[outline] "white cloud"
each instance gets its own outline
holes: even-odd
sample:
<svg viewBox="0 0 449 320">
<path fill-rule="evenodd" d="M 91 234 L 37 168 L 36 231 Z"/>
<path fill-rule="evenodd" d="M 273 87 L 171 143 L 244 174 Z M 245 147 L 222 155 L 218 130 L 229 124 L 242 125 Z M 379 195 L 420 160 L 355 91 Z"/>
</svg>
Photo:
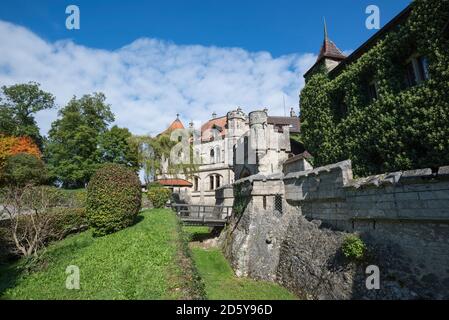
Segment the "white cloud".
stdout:
<svg viewBox="0 0 449 320">
<path fill-rule="evenodd" d="M 143 38 L 115 51 L 99 50 L 78 45 L 69 40 L 48 43 L 27 29 L 10 23 L 0 21 L 0 85 L 7 85 L 32 81 L 39 82 L 43 88 L 56 96 L 59 107 L 64 106 L 74 95 L 79 96 L 94 92 L 104 92 L 116 116 L 116 124 L 128 128 L 135 134 L 155 134 L 165 129 L 174 119 L 178 112 L 186 124 L 191 120 L 200 123 L 210 118 L 213 112 L 222 115 L 240 105 L 246 112 L 258 108 L 267 107 L 272 115 L 280 115 L 284 114 L 283 95 L 288 109 L 291 105 L 297 109 L 299 92 L 304 84 L 302 75 L 315 62 L 316 56 L 312 54 L 293 54 L 274 58 L 267 52 L 249 52 L 239 48 L 223 48 L 195 45 L 183 46 L 160 40 Z M 45 135 L 52 121 L 56 118 L 56 110 L 39 113 L 37 118 L 42 131 Z"/>
</svg>

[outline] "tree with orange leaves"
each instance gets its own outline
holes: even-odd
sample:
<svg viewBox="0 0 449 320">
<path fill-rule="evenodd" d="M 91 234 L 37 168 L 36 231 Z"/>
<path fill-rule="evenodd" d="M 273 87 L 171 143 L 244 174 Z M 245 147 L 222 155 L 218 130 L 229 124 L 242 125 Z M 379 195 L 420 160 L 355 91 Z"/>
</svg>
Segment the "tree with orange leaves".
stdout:
<svg viewBox="0 0 449 320">
<path fill-rule="evenodd" d="M 38 147 L 31 138 L 27 137 L 20 137 L 4 136 L 0 135 L 0 177 L 1 177 L 6 161 L 8 157 L 23 153 L 32 155 L 39 159 L 41 158 L 41 153 Z"/>
</svg>

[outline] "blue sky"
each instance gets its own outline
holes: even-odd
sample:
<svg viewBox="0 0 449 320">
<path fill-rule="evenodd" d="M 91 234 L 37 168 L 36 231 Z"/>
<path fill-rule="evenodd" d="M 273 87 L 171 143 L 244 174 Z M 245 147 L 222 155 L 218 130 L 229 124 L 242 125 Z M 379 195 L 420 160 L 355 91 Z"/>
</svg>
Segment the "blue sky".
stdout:
<svg viewBox="0 0 449 320">
<path fill-rule="evenodd" d="M 128 128 L 135 134 L 156 134 L 162 131 L 180 114 L 184 123 L 192 121 L 198 126 L 210 118 L 213 112 L 222 115 L 240 106 L 246 112 L 267 107 L 271 115 L 283 115 L 291 107 L 298 109 L 300 91 L 304 84 L 303 75 L 316 60 L 323 38 L 323 16 L 326 17 L 330 36 L 341 49 L 347 52 L 355 49 L 375 32 L 365 28 L 365 8 L 373 3 L 380 8 L 382 26 L 409 4 L 410 0 L 316 0 L 312 1 L 274 0 L 176 0 L 152 1 L 80 0 L 76 1 L 54 0 L 0 0 L 0 86 L 33 81 L 40 83 L 43 89 L 55 94 L 58 108 L 63 107 L 72 97 L 95 92 L 104 92 L 116 117 L 115 124 Z M 81 12 L 81 29 L 69 31 L 65 27 L 66 5 L 77 4 Z M 57 109 L 38 113 L 37 120 L 43 134 L 47 133 L 51 123 L 57 116 Z"/>
<path fill-rule="evenodd" d="M 250 51 L 268 51 L 275 56 L 297 52 L 313 52 L 319 50 L 322 34 L 322 16 L 327 18 L 330 35 L 337 45 L 345 50 L 356 48 L 373 34 L 373 30 L 367 30 L 364 26 L 366 17 L 364 8 L 373 3 L 380 8 L 382 26 L 409 4 L 411 0 L 315 0 L 311 1 L 297 0 L 162 0 L 157 1 L 133 0 L 124 1 L 112 0 L 41 0 L 37 1 L 25 0 L 1 0 L 0 19 L 26 26 L 42 37 L 51 41 L 70 38 L 77 43 L 91 47 L 107 49 L 117 49 L 141 37 L 155 38 L 173 41 L 178 44 L 201 44 L 206 46 L 233 47 L 240 47 Z M 65 7 L 70 4 L 77 4 L 81 10 L 82 26 L 80 31 L 69 31 L 65 29 Z"/>
</svg>

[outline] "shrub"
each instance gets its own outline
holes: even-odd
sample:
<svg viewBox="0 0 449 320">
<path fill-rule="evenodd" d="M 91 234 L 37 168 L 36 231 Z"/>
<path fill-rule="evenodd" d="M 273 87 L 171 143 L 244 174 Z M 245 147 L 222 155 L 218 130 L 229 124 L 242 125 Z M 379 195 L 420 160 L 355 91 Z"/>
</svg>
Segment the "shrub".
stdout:
<svg viewBox="0 0 449 320">
<path fill-rule="evenodd" d="M 170 200 L 171 196 L 171 192 L 170 190 L 165 188 L 161 185 L 157 183 L 151 183 L 153 184 L 149 185 L 149 189 L 147 194 L 148 198 L 151 202 L 154 208 L 161 208 L 165 207 L 166 203 Z"/>
<path fill-rule="evenodd" d="M 88 223 L 85 208 L 59 208 L 54 210 L 54 219 L 52 219 L 52 232 L 51 236 L 49 240 L 60 240 L 64 238 L 70 234 L 75 233 L 81 231 L 87 227 Z"/>
<path fill-rule="evenodd" d="M 53 187 L 28 185 L 24 186 L 17 186 L 13 185 L 2 189 L 0 201 L 3 205 L 0 212 L 7 217 L 6 226 L 12 239 L 14 239 L 15 252 L 21 255 L 28 257 L 32 255 L 37 256 L 39 251 L 44 247 L 46 243 L 54 235 L 52 225 L 55 218 L 52 211 L 61 206 L 61 191 Z"/>
<path fill-rule="evenodd" d="M 359 260 L 363 259 L 364 256 L 366 251 L 366 246 L 359 236 L 355 235 L 348 235 L 344 240 L 342 246 L 342 250 L 345 257 L 351 260 Z"/>
<path fill-rule="evenodd" d="M 95 236 L 100 236 L 115 232 L 125 228 L 133 224 L 135 219 L 141 208 L 141 186 L 137 174 L 130 169 L 122 165 L 114 164 L 106 164 L 99 169 L 93 176 L 87 188 L 87 200 L 86 204 L 88 223 L 93 230 Z"/>
<path fill-rule="evenodd" d="M 73 208 L 85 208 L 86 206 L 86 200 L 87 194 L 86 189 L 75 189 L 73 190 L 62 190 L 63 201 L 63 205 L 64 207 Z"/>
<path fill-rule="evenodd" d="M 28 184 L 33 184 L 37 185 L 45 181 L 47 177 L 46 167 L 43 161 L 37 157 L 33 155 L 24 153 L 19 154 L 8 157 L 4 166 L 4 170 L 2 176 L 2 184 L 9 185 L 15 185 L 22 186 Z"/>
</svg>

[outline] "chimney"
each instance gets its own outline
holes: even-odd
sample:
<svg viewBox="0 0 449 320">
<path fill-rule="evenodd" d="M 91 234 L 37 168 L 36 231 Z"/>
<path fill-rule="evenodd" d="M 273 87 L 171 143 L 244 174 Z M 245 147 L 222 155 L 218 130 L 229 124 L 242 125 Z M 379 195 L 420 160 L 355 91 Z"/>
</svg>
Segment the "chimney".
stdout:
<svg viewBox="0 0 449 320">
<path fill-rule="evenodd" d="M 212 119 L 216 119 L 217 117 L 217 116 L 216 112 L 213 112 L 212 117 Z"/>
</svg>

